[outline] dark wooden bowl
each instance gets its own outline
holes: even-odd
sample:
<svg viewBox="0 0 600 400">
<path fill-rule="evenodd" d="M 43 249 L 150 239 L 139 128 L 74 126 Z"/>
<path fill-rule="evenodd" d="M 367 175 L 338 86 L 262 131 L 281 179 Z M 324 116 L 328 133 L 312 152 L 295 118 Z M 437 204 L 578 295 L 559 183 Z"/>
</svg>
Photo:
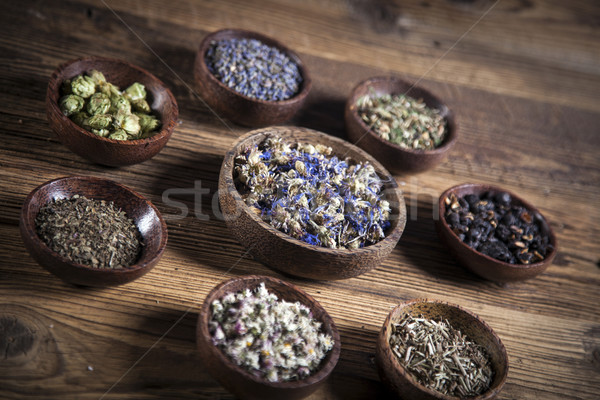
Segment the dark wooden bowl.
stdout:
<svg viewBox="0 0 600 400">
<path fill-rule="evenodd" d="M 201 43 L 196 58 L 194 68 L 194 77 L 202 97 L 218 116 L 222 116 L 242 125 L 257 127 L 281 123 L 291 118 L 302 106 L 312 86 L 312 82 L 307 68 L 297 54 L 278 41 L 258 33 L 250 31 L 235 29 L 224 29 L 212 33 L 205 37 Z M 267 101 L 250 98 L 235 91 L 226 86 L 209 71 L 205 59 L 206 53 L 214 41 L 233 38 L 257 39 L 269 46 L 274 47 L 284 53 L 297 64 L 303 79 L 297 94 L 287 100 L 279 101 Z"/>
<path fill-rule="evenodd" d="M 40 185 L 29 194 L 23 205 L 20 216 L 20 231 L 26 248 L 37 262 L 48 271 L 65 281 L 73 284 L 98 287 L 119 285 L 135 280 L 150 271 L 160 259 L 167 243 L 167 226 L 156 207 L 140 195 L 120 184 L 109 180 L 92 177 L 73 176 L 55 179 Z M 50 201 L 71 197 L 76 194 L 85 196 L 90 199 L 112 201 L 132 219 L 143 237 L 144 248 L 136 264 L 124 269 L 109 269 L 95 268 L 72 262 L 49 248 L 36 232 L 35 220 L 41 208 Z"/>
<path fill-rule="evenodd" d="M 428 91 L 395 77 L 374 77 L 359 83 L 353 90 L 346 104 L 345 111 L 345 120 L 347 133 L 350 141 L 365 150 L 376 158 L 390 171 L 396 174 L 421 172 L 433 168 L 445 158 L 448 152 L 454 145 L 458 137 L 457 125 L 453 114 L 447 106 Z M 357 100 L 362 96 L 374 93 L 377 95 L 394 94 L 405 94 L 418 99 L 422 98 L 428 107 L 438 109 L 447 122 L 448 134 L 440 146 L 432 150 L 405 149 L 387 140 L 382 138 L 366 125 L 359 115 L 357 108 Z"/>
<path fill-rule="evenodd" d="M 268 266 L 295 276 L 319 280 L 334 280 L 355 277 L 376 267 L 386 258 L 396 245 L 402 234 L 406 223 L 406 212 L 404 198 L 394 179 L 384 167 L 365 152 L 345 141 L 314 130 L 296 127 L 270 127 L 252 131 L 239 138 L 230 151 L 225 155 L 219 178 L 219 199 L 223 216 L 233 235 L 247 248 L 249 253 Z M 251 208 L 247 206 L 235 186 L 233 178 L 234 159 L 246 149 L 261 142 L 267 138 L 275 136 L 284 137 L 289 143 L 307 142 L 313 144 L 321 144 L 332 147 L 334 154 L 341 158 L 349 157 L 355 162 L 370 162 L 384 182 L 384 193 L 392 210 L 390 217 L 391 227 L 385 232 L 386 237 L 377 243 L 358 249 L 331 249 L 305 243 L 278 230 L 262 220 Z"/>
<path fill-rule="evenodd" d="M 171 92 L 161 81 L 145 70 L 125 61 L 99 57 L 87 57 L 70 61 L 58 67 L 53 73 L 48 84 L 46 100 L 47 118 L 52 129 L 60 141 L 75 153 L 96 163 L 111 166 L 122 166 L 140 163 L 153 157 L 164 147 L 171 136 L 178 119 L 178 106 Z M 162 125 L 160 132 L 149 138 L 145 139 L 121 141 L 100 137 L 80 127 L 61 112 L 58 102 L 61 96 L 60 89 L 63 81 L 94 69 L 103 73 L 108 81 L 123 89 L 135 82 L 144 84 L 148 93 L 148 101 L 153 112 L 160 118 Z"/>
<path fill-rule="evenodd" d="M 327 378 L 336 366 L 340 354 L 341 344 L 339 333 L 332 319 L 321 305 L 312 297 L 296 286 L 276 278 L 252 275 L 228 280 L 215 287 L 207 296 L 200 311 L 197 327 L 197 346 L 204 364 L 211 375 L 230 392 L 243 399 L 301 399 L 315 391 Z M 293 302 L 297 301 L 306 306 L 312 311 L 314 318 L 322 323 L 322 329 L 333 338 L 334 345 L 323 361 L 319 370 L 303 380 L 284 382 L 270 382 L 255 376 L 233 362 L 217 347 L 213 345 L 208 326 L 211 316 L 211 303 L 229 293 L 234 293 L 246 288 L 255 288 L 263 281 L 267 289 L 277 295 L 279 299 Z"/>
<path fill-rule="evenodd" d="M 440 196 L 438 203 L 439 217 L 436 221 L 436 227 L 439 237 L 447 246 L 458 262 L 480 276 L 489 280 L 499 282 L 510 282 L 530 279 L 542 273 L 552 263 L 557 251 L 557 242 L 556 237 L 552 229 L 540 212 L 532 205 L 509 191 L 494 186 L 483 184 L 461 184 L 448 189 Z M 512 264 L 497 260 L 479 252 L 465 244 L 452 230 L 444 218 L 446 210 L 445 200 L 452 192 L 459 198 L 469 194 L 480 194 L 487 192 L 494 194 L 504 192 L 508 193 L 512 198 L 512 202 L 529 210 L 542 229 L 548 235 L 551 246 L 544 260 L 526 265 L 522 264 Z"/>
<path fill-rule="evenodd" d="M 442 394 L 426 387 L 418 382 L 402 365 L 397 359 L 389 344 L 390 336 L 392 332 L 392 324 L 398 321 L 406 314 L 416 316 L 420 314 L 429 319 L 445 318 L 454 328 L 458 329 L 472 341 L 484 347 L 490 358 L 494 375 L 490 389 L 478 396 L 468 398 L 475 400 L 487 400 L 495 398 L 501 390 L 506 380 L 508 372 L 508 357 L 504 346 L 499 338 L 492 329 L 478 316 L 462 307 L 438 300 L 418 299 L 401 303 L 390 312 L 383 325 L 377 341 L 376 354 L 377 368 L 382 381 L 403 399 L 410 400 L 455 400 L 457 397 Z"/>
</svg>

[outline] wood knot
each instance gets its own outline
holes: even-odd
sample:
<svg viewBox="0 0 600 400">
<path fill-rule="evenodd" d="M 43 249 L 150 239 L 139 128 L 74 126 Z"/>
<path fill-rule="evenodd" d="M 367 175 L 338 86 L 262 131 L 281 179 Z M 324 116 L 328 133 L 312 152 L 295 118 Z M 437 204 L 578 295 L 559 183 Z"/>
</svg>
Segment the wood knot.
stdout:
<svg viewBox="0 0 600 400">
<path fill-rule="evenodd" d="M 6 360 L 23 356 L 28 354 L 32 349 L 35 342 L 35 331 L 20 320 L 15 316 L 0 315 L 0 358 Z"/>
</svg>

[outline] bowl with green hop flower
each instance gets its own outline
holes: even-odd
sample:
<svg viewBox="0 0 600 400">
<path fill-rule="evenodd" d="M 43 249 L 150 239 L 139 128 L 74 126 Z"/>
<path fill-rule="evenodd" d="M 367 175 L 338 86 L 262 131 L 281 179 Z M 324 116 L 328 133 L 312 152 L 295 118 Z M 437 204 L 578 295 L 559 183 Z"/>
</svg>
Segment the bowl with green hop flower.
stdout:
<svg viewBox="0 0 600 400">
<path fill-rule="evenodd" d="M 151 158 L 160 152 L 172 135 L 178 116 L 178 107 L 174 97 L 165 84 L 145 70 L 125 61 L 99 57 L 88 57 L 66 62 L 54 71 L 49 81 L 46 100 L 47 116 L 50 126 L 60 141 L 75 153 L 96 163 L 111 166 L 121 166 L 139 163 Z"/>
<path fill-rule="evenodd" d="M 394 174 L 416 173 L 431 169 L 442 162 L 456 142 L 458 134 L 457 126 L 453 113 L 442 101 L 425 89 L 392 76 L 370 78 L 358 84 L 353 90 L 346 104 L 345 111 L 346 130 L 350 141 L 371 154 Z"/>
<path fill-rule="evenodd" d="M 340 335 L 334 322 L 325 309 L 312 297 L 297 286 L 273 277 L 252 275 L 230 279 L 216 286 L 207 296 L 200 311 L 197 327 L 197 345 L 201 358 L 209 373 L 228 390 L 241 399 L 302 399 L 318 389 L 327 379 L 335 367 L 339 358 L 341 347 Z"/>
</svg>

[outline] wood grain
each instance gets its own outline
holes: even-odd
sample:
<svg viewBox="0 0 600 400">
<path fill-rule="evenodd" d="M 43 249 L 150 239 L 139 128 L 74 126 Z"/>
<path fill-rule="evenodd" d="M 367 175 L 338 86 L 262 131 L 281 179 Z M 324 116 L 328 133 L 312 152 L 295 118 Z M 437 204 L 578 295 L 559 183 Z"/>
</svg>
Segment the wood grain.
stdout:
<svg viewBox="0 0 600 400">
<path fill-rule="evenodd" d="M 600 195 L 600 52 L 600 3 L 590 0 L 504 0 L 446 1 L 286 0 L 201 2 L 188 0 L 158 1 L 27 0 L 0 4 L 0 195 L 0 399 L 233 398 L 208 373 L 196 352 L 194 331 L 199 308 L 210 289 L 227 278 L 252 274 L 273 275 L 300 286 L 328 311 L 341 333 L 341 357 L 330 379 L 310 399 L 358 399 L 391 397 L 379 380 L 374 363 L 375 345 L 379 330 L 391 308 L 405 300 L 424 297 L 453 302 L 476 313 L 492 327 L 506 347 L 511 368 L 499 399 L 596 399 L 600 390 Z M 276 38 L 298 53 L 310 70 L 314 85 L 303 107 L 289 123 L 345 138 L 344 104 L 354 85 L 369 77 L 392 73 L 432 91 L 455 112 L 462 136 L 444 163 L 418 176 L 396 175 L 407 205 L 407 226 L 399 243 L 382 265 L 356 278 L 330 282 L 313 282 L 281 276 L 253 259 L 231 235 L 216 207 L 219 170 L 225 153 L 247 129 L 216 116 L 193 91 L 193 63 L 199 43 L 207 33 L 223 28 L 251 29 Z M 19 211 L 27 194 L 42 182 L 66 175 L 96 176 L 118 181 L 152 200 L 168 223 L 169 243 L 160 262 L 149 274 L 119 288 L 85 289 L 67 285 L 37 265 L 26 251 L 18 232 Z M 117 169 L 95 165 L 74 154 L 54 138 L 46 119 L 44 99 L 51 72 L 66 60 L 92 55 L 121 59 L 148 70 L 172 90 L 179 107 L 179 121 L 167 146 L 150 161 Z M 507 188 L 539 208 L 556 233 L 560 248 L 552 266 L 533 280 L 501 285 L 485 281 L 456 264 L 435 234 L 436 200 L 445 189 L 463 182 L 483 182 Z M 207 194 L 196 196 L 193 187 L 209 189 Z"/>
</svg>

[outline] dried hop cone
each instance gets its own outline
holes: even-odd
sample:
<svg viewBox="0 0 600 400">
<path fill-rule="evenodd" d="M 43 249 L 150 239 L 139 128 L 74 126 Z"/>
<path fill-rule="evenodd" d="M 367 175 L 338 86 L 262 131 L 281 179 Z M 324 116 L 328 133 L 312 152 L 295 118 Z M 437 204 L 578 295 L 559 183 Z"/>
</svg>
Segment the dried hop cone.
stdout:
<svg viewBox="0 0 600 400">
<path fill-rule="evenodd" d="M 131 101 L 139 100 L 141 99 L 145 99 L 146 97 L 146 92 L 145 87 L 143 84 L 136 82 L 130 86 L 126 89 L 124 95 Z"/>
<path fill-rule="evenodd" d="M 93 95 L 95 92 L 95 83 L 90 77 L 81 75 L 72 80 L 71 85 L 72 93 L 86 99 Z"/>
<path fill-rule="evenodd" d="M 59 101 L 59 106 L 62 113 L 66 116 L 70 116 L 82 110 L 84 106 L 85 102 L 83 98 L 77 95 L 71 95 L 67 95 L 62 97 Z"/>
<path fill-rule="evenodd" d="M 102 114 L 106 114 L 109 110 L 111 106 L 110 99 L 105 95 L 101 93 L 94 93 L 90 98 L 87 107 L 87 112 L 91 115 Z"/>
</svg>

